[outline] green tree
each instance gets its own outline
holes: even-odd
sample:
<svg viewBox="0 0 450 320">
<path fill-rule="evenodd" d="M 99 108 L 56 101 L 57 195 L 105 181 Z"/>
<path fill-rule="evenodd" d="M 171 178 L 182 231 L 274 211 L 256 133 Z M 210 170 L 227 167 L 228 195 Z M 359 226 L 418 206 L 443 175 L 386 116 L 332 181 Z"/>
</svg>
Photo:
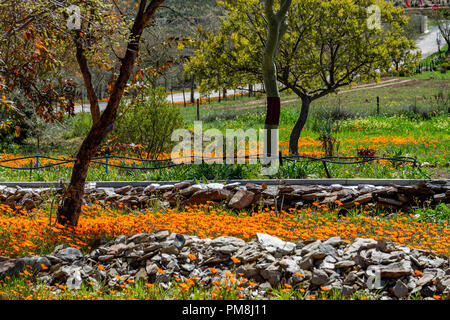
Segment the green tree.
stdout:
<svg viewBox="0 0 450 320">
<path fill-rule="evenodd" d="M 160 157 L 163 152 L 168 152 L 174 144 L 171 140 L 172 131 L 183 126 L 183 121 L 179 106 L 174 105 L 167 101 L 167 93 L 163 87 L 154 88 L 149 86 L 143 93 L 143 97 L 140 96 L 128 103 L 123 102 L 118 116 L 116 129 L 114 130 L 113 134 L 117 135 L 117 141 L 123 143 L 129 144 L 133 143 L 142 145 L 144 151 L 147 155 L 147 159 Z"/>
<path fill-rule="evenodd" d="M 289 148 L 291 153 L 298 154 L 298 139 L 307 119 L 311 102 L 357 81 L 378 80 L 381 72 L 392 69 L 394 59 L 402 59 L 399 63 L 405 71 L 414 69 L 418 55 L 404 53 L 414 50 L 414 43 L 402 36 L 403 28 L 408 21 L 401 8 L 397 8 L 391 3 L 381 0 L 293 0 L 287 15 L 287 29 L 280 41 L 278 54 L 275 62 L 277 73 L 277 81 L 284 85 L 284 89 L 291 89 L 302 101 L 299 117 L 291 133 Z M 218 70 L 227 77 L 223 82 L 230 85 L 243 84 L 251 78 L 264 82 L 260 65 L 268 39 L 267 35 L 268 21 L 264 15 L 264 3 L 257 0 L 229 0 L 220 3 L 226 8 L 227 16 L 217 34 L 208 34 L 207 39 L 196 43 L 195 57 L 191 59 L 186 68 L 197 75 L 202 89 L 214 89 L 215 83 L 210 81 L 208 75 Z M 381 29 L 371 22 L 372 16 L 367 9 L 376 4 L 381 14 Z"/>
</svg>

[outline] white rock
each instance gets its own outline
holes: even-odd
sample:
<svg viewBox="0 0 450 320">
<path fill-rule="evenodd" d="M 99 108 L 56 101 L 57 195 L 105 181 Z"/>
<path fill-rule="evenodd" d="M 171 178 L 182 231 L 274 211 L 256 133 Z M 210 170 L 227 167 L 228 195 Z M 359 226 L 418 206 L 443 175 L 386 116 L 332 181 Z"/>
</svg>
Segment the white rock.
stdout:
<svg viewBox="0 0 450 320">
<path fill-rule="evenodd" d="M 270 253 L 279 252 L 287 254 L 292 252 L 295 248 L 297 246 L 293 243 L 284 241 L 276 237 L 266 234 L 260 233 L 256 233 L 257 239 L 257 240 L 264 248 L 264 249 Z"/>
</svg>

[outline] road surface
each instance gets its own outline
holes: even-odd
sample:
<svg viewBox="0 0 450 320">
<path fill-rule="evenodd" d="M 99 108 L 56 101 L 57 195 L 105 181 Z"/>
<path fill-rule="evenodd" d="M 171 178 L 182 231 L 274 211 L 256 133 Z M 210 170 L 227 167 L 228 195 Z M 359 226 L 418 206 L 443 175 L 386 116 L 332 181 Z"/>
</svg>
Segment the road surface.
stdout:
<svg viewBox="0 0 450 320">
<path fill-rule="evenodd" d="M 89 104 L 85 103 L 84 105 L 79 104 L 75 106 L 75 113 L 85 112 L 89 112 Z M 173 102 L 177 102 L 181 103 L 185 101 L 182 93 L 173 93 Z M 99 107 L 102 112 L 106 107 L 107 102 L 99 102 Z M 187 104 L 190 100 L 190 91 L 185 91 L 185 97 Z M 232 96 L 235 94 L 235 90 L 231 89 L 227 89 L 227 96 Z M 248 94 L 248 90 L 236 90 L 236 94 Z M 217 98 L 219 94 L 217 91 L 213 91 L 210 96 L 212 98 Z M 194 96 L 195 100 L 200 98 L 200 93 L 198 92 L 194 92 Z M 262 85 L 254 85 L 254 90 L 258 90 L 262 89 Z M 168 102 L 172 102 L 172 96 L 170 93 L 167 98 Z M 206 98 L 203 95 L 201 98 Z"/>
<path fill-rule="evenodd" d="M 422 51 L 422 58 L 425 58 L 429 56 L 438 51 L 438 47 L 436 39 L 437 39 L 438 35 L 440 36 L 440 32 L 437 26 L 434 26 L 428 29 L 430 30 L 419 39 L 416 42 L 417 47 Z M 445 40 L 444 40 L 441 35 L 441 49 L 445 44 Z"/>
</svg>

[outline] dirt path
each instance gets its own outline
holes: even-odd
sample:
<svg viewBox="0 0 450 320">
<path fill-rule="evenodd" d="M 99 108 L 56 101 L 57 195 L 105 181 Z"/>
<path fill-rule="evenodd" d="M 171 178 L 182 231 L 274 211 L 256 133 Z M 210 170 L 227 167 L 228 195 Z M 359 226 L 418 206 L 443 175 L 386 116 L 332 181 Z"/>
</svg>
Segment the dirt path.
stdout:
<svg viewBox="0 0 450 320">
<path fill-rule="evenodd" d="M 396 78 L 381 80 L 380 83 L 373 83 L 358 85 L 350 89 L 344 90 L 337 93 L 340 95 L 357 91 L 370 89 L 374 89 L 392 86 L 403 85 L 410 82 L 415 81 L 415 79 L 410 79 L 400 80 Z M 236 105 L 229 105 L 225 107 L 221 108 L 214 107 L 215 110 L 220 110 L 224 109 L 240 110 L 251 109 L 255 106 L 265 106 L 265 98 L 260 98 L 254 100 L 248 101 L 244 103 L 239 103 L 238 101 Z M 301 99 L 299 98 L 295 98 L 293 99 L 285 100 L 280 103 L 282 104 L 286 104 L 298 101 Z M 206 109 L 213 109 L 213 107 L 209 107 L 211 108 Z"/>
</svg>

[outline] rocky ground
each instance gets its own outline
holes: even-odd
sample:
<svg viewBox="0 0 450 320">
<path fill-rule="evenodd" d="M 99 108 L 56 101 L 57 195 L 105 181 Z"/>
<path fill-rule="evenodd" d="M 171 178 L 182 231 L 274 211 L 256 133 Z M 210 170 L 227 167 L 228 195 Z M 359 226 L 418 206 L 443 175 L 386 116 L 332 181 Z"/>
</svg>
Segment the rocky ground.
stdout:
<svg viewBox="0 0 450 320">
<path fill-rule="evenodd" d="M 220 204 L 229 209 L 236 209 L 257 210 L 264 207 L 275 207 L 279 210 L 305 207 L 314 204 L 339 205 L 343 211 L 359 205 L 366 205 L 370 208 L 378 208 L 390 210 L 408 210 L 415 206 L 425 203 L 432 205 L 442 202 L 450 203 L 450 180 L 433 180 L 426 182 L 421 182 L 416 185 L 406 186 L 393 185 L 387 186 L 362 185 L 352 186 L 333 185 L 329 186 L 317 185 L 289 185 L 285 184 L 273 185 L 246 183 L 245 185 L 238 182 L 227 184 L 216 183 L 200 184 L 192 184 L 188 182 L 161 185 L 156 183 L 143 187 L 126 186 L 118 188 L 108 188 L 86 189 L 85 202 L 107 204 L 113 206 L 122 205 L 126 207 L 143 208 L 157 206 L 161 208 L 198 205 L 211 201 Z M 28 211 L 40 206 L 44 200 L 49 198 L 53 191 L 58 197 L 63 189 L 25 189 L 0 186 L 0 204 L 6 204 L 13 208 L 20 206 Z"/>
<path fill-rule="evenodd" d="M 292 285 L 301 284 L 307 295 L 312 295 L 321 290 L 336 289 L 345 296 L 364 291 L 368 294 L 375 294 L 378 299 L 385 300 L 407 298 L 419 292 L 423 298 L 433 299 L 438 295 L 445 298 L 450 295 L 450 259 L 430 252 L 399 246 L 385 239 L 378 240 L 358 238 L 351 243 L 343 241 L 337 236 L 327 240 L 287 242 L 267 234 L 257 234 L 256 238 L 248 242 L 233 237 L 223 236 L 213 239 L 201 239 L 197 237 L 171 233 L 165 229 L 151 234 L 137 234 L 130 237 L 120 236 L 84 255 L 76 248 L 58 246 L 51 254 L 43 256 L 28 256 L 15 259 L 0 256 L 0 279 L 6 275 L 16 275 L 28 265 L 34 270 L 37 278 L 57 290 L 55 284 L 62 284 L 73 289 L 79 289 L 82 283 L 97 286 L 101 281 L 111 288 L 118 289 L 124 283 L 141 280 L 147 283 L 157 283 L 166 288 L 172 285 L 175 277 L 183 280 L 196 278 L 197 282 L 207 287 L 213 283 L 227 278 L 231 274 L 238 274 L 256 283 L 253 287 L 248 286 L 244 290 L 245 298 L 253 298 L 264 295 L 267 290 L 285 283 Z"/>
</svg>

